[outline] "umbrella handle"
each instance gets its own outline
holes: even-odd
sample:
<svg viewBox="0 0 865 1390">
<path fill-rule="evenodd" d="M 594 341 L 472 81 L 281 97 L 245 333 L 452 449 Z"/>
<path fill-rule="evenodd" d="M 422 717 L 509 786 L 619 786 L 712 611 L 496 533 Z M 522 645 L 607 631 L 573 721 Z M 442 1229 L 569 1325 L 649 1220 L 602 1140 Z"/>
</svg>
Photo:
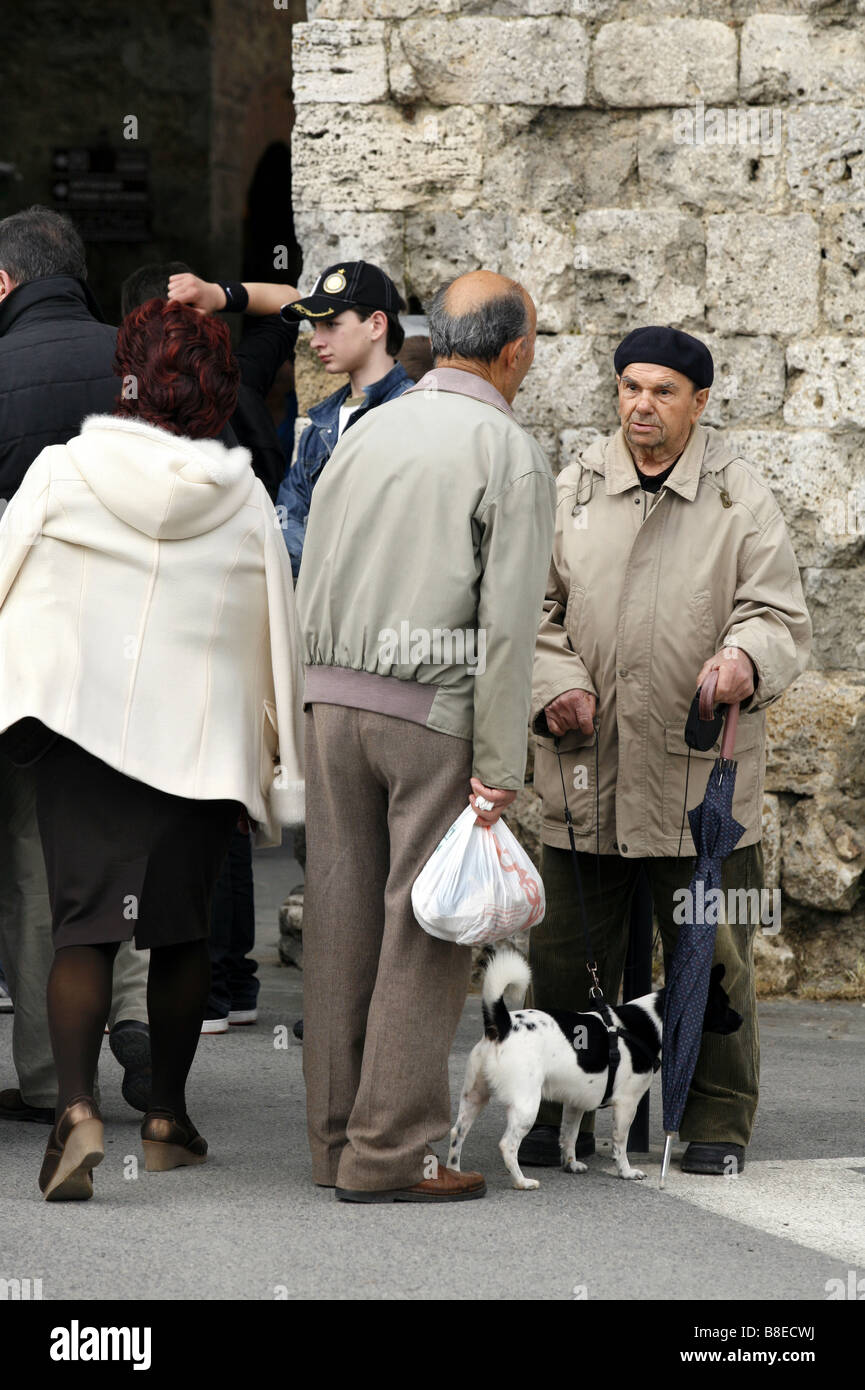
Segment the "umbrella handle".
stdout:
<svg viewBox="0 0 865 1390">
<path fill-rule="evenodd" d="M 699 698 L 699 716 L 701 720 L 711 721 L 714 716 L 715 694 L 718 681 L 718 671 L 714 667 L 706 676 L 700 689 Z M 721 747 L 721 757 L 731 760 L 733 756 L 740 708 L 739 702 L 726 706 L 726 715 Z"/>
</svg>

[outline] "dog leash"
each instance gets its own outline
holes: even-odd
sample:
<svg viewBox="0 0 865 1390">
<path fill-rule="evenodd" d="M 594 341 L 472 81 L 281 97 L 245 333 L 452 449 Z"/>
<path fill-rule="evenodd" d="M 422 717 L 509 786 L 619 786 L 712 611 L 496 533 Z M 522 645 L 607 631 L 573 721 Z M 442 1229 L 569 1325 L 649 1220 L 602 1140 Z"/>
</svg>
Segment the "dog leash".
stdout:
<svg viewBox="0 0 865 1390">
<path fill-rule="evenodd" d="M 593 949 L 585 904 L 572 818 L 568 803 L 559 736 L 554 736 L 554 743 L 562 786 L 565 818 L 586 948 L 586 966 L 592 982 L 589 990 L 590 998 L 604 1000 L 597 972 L 597 962 Z M 599 812 L 599 735 L 597 718 L 594 722 L 595 728 L 596 843 L 596 865 L 598 893 L 600 897 L 600 847 Z"/>
<path fill-rule="evenodd" d="M 595 1010 L 600 1014 L 608 1036 L 608 1072 L 605 1092 L 598 1108 L 604 1108 L 612 1093 L 620 1060 L 619 1036 L 624 1036 L 625 1032 L 614 1019 L 604 998 L 597 971 L 597 962 L 592 944 L 575 841 L 574 827 L 568 801 L 560 745 L 560 737 L 554 736 L 554 743 L 562 785 L 565 819 L 568 835 L 577 894 L 583 926 L 586 949 L 586 965 L 591 981 L 589 995 Z M 595 731 L 596 849 L 596 872 L 598 896 L 600 899 L 600 859 L 599 724 L 596 716 L 593 722 Z"/>
</svg>

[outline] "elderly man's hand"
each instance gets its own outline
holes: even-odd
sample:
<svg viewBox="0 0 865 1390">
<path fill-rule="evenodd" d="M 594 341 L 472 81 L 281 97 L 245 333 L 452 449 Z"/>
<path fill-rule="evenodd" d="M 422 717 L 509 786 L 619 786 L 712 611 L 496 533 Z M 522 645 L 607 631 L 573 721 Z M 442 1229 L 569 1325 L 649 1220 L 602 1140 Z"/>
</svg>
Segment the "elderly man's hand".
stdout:
<svg viewBox="0 0 865 1390">
<path fill-rule="evenodd" d="M 168 298 L 183 303 L 204 313 L 213 313 L 226 308 L 226 296 L 224 291 L 217 283 L 207 282 L 188 272 L 171 275 L 168 282 Z"/>
<path fill-rule="evenodd" d="M 698 675 L 696 685 L 698 689 L 712 669 L 718 669 L 718 682 L 714 698 L 717 704 L 734 704 L 746 699 L 755 692 L 755 669 L 750 657 L 739 648 L 727 645 L 705 662 Z"/>
<path fill-rule="evenodd" d="M 471 807 L 476 813 L 477 818 L 475 824 L 490 826 L 494 825 L 504 810 L 515 800 L 517 792 L 510 790 L 488 788 L 477 777 L 472 777 L 470 781 L 473 793 L 469 799 Z M 478 798 L 491 805 L 478 805 Z"/>
<path fill-rule="evenodd" d="M 564 693 L 549 703 L 544 709 L 547 725 L 552 735 L 560 737 L 570 730 L 578 729 L 585 734 L 593 733 L 596 702 L 595 695 L 580 689 L 574 689 Z"/>
</svg>

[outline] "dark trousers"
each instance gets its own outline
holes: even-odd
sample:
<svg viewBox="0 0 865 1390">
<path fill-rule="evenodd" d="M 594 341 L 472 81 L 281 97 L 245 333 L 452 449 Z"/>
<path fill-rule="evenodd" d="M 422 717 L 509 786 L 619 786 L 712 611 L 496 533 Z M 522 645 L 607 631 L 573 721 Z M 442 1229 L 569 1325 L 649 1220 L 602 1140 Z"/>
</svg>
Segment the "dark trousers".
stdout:
<svg viewBox="0 0 865 1390">
<path fill-rule="evenodd" d="M 751 1137 L 759 1087 L 759 1045 L 752 945 L 760 917 L 742 924 L 718 923 L 714 961 L 723 961 L 726 967 L 723 985 L 744 1022 L 737 1032 L 724 1036 L 705 1033 L 679 1134 L 683 1141 L 748 1143 Z M 600 892 L 595 855 L 580 852 L 578 858 L 590 932 L 604 996 L 613 1005 L 618 999 L 627 947 L 631 898 L 641 863 L 647 871 L 662 940 L 666 969 L 671 959 L 680 926 L 674 921 L 675 891 L 689 886 L 695 865 L 695 857 L 626 859 L 614 854 L 600 856 Z M 545 919 L 531 931 L 532 1004 L 539 1009 L 562 1008 L 579 1011 L 590 1008 L 585 948 L 570 850 L 543 845 L 541 863 L 547 903 Z M 760 843 L 735 850 L 723 864 L 722 890 L 763 888 L 763 850 Z M 561 1107 L 542 1101 L 537 1123 L 559 1125 Z M 593 1131 L 594 1114 L 584 1116 L 582 1132 Z"/>
<path fill-rule="evenodd" d="M 226 1017 L 231 1010 L 250 1010 L 256 1007 L 259 985 L 256 973 L 258 964 L 249 954 L 255 945 L 255 917 L 251 835 L 235 828 L 214 891 L 211 918 L 210 951 L 212 977 L 208 1010 L 209 1017 Z"/>
</svg>

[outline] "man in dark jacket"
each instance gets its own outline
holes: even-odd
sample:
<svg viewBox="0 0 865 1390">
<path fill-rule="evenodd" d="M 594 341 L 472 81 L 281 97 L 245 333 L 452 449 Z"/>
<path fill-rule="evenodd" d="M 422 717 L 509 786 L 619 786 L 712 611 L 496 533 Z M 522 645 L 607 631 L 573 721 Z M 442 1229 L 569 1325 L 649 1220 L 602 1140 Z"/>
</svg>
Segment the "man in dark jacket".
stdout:
<svg viewBox="0 0 865 1390">
<path fill-rule="evenodd" d="M 116 330 L 106 324 L 87 286 L 84 247 L 73 227 L 56 213 L 36 207 L 12 216 L 0 223 L 0 496 L 6 502 L 14 495 L 29 465 L 46 445 L 65 443 L 78 432 L 82 419 L 90 413 L 111 413 L 120 387 L 112 369 Z"/>
<path fill-rule="evenodd" d="M 64 443 L 77 434 L 87 414 L 113 412 L 120 385 L 113 371 L 116 329 L 106 325 L 86 283 L 85 248 L 69 219 L 37 205 L 0 221 L 0 490 L 1 510 L 15 493 L 30 465 L 45 446 Z M 0 954 L 14 1003 L 13 1054 L 20 1087 L 0 1090 L 0 1118 L 52 1123 L 57 1083 L 47 1026 L 45 991 L 53 954 L 47 884 L 35 808 L 35 781 L 32 767 L 19 767 L 0 751 Z M 124 947 L 115 963 L 110 1045 L 126 1070 L 122 1090 L 128 1102 L 140 1110 L 148 1109 L 149 1043 L 146 1006 L 147 955 Z"/>
</svg>

